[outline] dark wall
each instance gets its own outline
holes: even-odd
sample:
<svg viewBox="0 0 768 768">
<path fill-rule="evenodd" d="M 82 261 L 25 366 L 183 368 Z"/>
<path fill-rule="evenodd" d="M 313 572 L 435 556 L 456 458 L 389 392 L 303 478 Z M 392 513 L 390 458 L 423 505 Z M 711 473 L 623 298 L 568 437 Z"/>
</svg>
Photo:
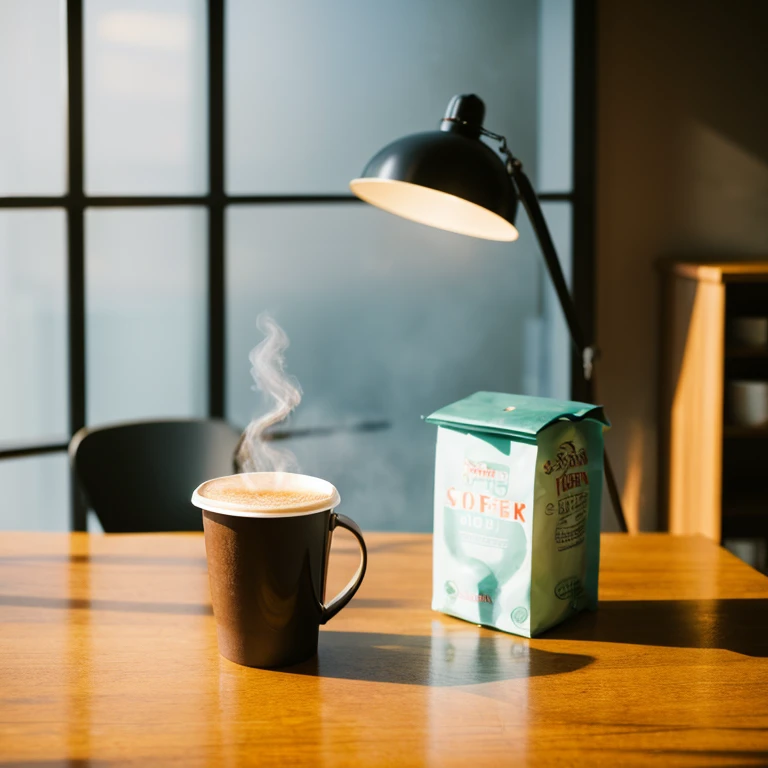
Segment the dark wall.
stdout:
<svg viewBox="0 0 768 768">
<path fill-rule="evenodd" d="M 658 281 L 653 266 L 658 258 L 671 255 L 733 259 L 768 257 L 768 2 L 758 0 L 598 0 L 597 337 L 604 356 L 599 368 L 598 393 L 615 426 L 606 438 L 622 488 L 629 525 L 652 531 L 658 522 L 656 506 Z"/>
</svg>

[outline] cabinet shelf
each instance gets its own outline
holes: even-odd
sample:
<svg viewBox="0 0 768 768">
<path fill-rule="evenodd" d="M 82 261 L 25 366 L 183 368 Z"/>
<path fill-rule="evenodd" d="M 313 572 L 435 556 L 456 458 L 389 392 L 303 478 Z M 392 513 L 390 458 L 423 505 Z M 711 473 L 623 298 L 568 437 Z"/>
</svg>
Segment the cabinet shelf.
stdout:
<svg viewBox="0 0 768 768">
<path fill-rule="evenodd" d="M 768 425 L 758 426 L 760 427 L 750 426 L 746 426 L 730 424 L 725 424 L 723 428 L 723 437 L 733 439 L 745 438 L 752 439 L 764 439 L 768 438 Z"/>
<path fill-rule="evenodd" d="M 726 496 L 723 501 L 723 518 L 729 518 L 768 517 L 768 496 L 755 494 Z"/>
<path fill-rule="evenodd" d="M 661 326 L 659 457 L 660 512 L 667 529 L 678 534 L 701 534 L 719 543 L 727 535 L 768 538 L 768 490 L 762 493 L 768 453 L 768 425 L 751 427 L 730 423 L 730 382 L 740 379 L 768 379 L 768 346 L 750 346 L 728 336 L 732 318 L 764 316 L 768 305 L 768 258 L 757 261 L 711 263 L 672 261 L 661 264 L 664 271 Z M 712 419 L 721 420 L 721 425 L 713 425 Z"/>
<path fill-rule="evenodd" d="M 725 350 L 725 357 L 737 359 L 755 359 L 768 358 L 768 346 L 756 346 L 752 347 L 746 346 L 727 346 Z"/>
<path fill-rule="evenodd" d="M 758 537 L 763 538 L 768 527 L 768 497 L 764 494 L 747 493 L 743 494 L 726 494 L 723 499 L 722 518 L 722 538 L 751 538 Z"/>
</svg>

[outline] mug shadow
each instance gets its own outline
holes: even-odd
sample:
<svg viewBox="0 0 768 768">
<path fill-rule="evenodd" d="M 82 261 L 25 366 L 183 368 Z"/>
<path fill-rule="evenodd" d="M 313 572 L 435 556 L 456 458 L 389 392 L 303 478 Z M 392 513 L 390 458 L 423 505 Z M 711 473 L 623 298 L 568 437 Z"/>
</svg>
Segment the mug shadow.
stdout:
<svg viewBox="0 0 768 768">
<path fill-rule="evenodd" d="M 318 655 L 304 663 L 280 671 L 285 673 L 330 678 L 434 687 L 463 686 L 573 672 L 588 666 L 595 660 L 593 656 L 552 652 L 530 647 L 527 642 L 504 635 L 490 637 L 466 635 L 426 636 L 355 632 L 321 631 Z"/>
<path fill-rule="evenodd" d="M 685 648 L 720 649 L 755 657 L 768 657 L 768 599 L 712 599 L 704 600 L 600 601 L 597 612 L 584 612 L 542 635 L 543 639 L 576 640 Z"/>
</svg>

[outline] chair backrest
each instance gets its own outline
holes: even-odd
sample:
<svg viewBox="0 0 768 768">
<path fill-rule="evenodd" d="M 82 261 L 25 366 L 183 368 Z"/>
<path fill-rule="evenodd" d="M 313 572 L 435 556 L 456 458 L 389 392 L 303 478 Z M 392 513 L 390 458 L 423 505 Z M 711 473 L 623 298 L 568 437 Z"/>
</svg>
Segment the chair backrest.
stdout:
<svg viewBox="0 0 768 768">
<path fill-rule="evenodd" d="M 189 502 L 193 491 L 204 480 L 233 473 L 233 454 L 241 433 L 222 420 L 169 420 L 129 423 L 79 430 L 70 442 L 69 453 L 74 470 L 89 507 L 94 510 L 105 532 L 142 532 L 202 530 L 201 513 Z"/>
</svg>

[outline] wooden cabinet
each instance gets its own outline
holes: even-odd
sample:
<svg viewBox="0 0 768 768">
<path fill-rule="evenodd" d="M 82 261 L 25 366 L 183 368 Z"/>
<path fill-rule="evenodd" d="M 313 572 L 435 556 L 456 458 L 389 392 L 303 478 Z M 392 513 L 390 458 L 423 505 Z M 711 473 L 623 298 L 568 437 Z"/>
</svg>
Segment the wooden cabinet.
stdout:
<svg viewBox="0 0 768 768">
<path fill-rule="evenodd" d="M 733 335 L 741 317 L 768 318 L 768 261 L 717 263 L 671 261 L 662 263 L 662 307 L 660 329 L 661 368 L 659 397 L 660 413 L 659 487 L 662 528 L 677 534 L 702 534 L 720 543 L 725 538 L 768 538 L 768 425 L 746 425 L 735 422 L 731 400 L 734 380 L 768 381 L 768 344 L 739 342 Z"/>
</svg>

